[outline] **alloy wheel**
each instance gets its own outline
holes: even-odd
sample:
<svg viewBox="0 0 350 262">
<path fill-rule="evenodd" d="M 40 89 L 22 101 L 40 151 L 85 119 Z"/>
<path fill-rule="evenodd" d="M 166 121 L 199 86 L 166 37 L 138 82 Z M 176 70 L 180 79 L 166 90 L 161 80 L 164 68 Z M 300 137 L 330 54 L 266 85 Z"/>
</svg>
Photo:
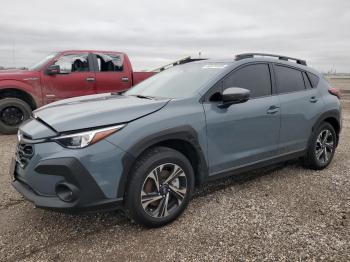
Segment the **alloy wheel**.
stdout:
<svg viewBox="0 0 350 262">
<path fill-rule="evenodd" d="M 164 218 L 170 215 L 179 209 L 187 193 L 187 178 L 185 173 L 181 167 L 173 163 L 165 163 L 167 164 L 162 164 L 153 169 L 145 178 L 141 191 L 141 203 L 144 210 L 147 214 L 155 218 Z"/>
<path fill-rule="evenodd" d="M 315 150 L 316 158 L 321 164 L 326 164 L 329 162 L 334 150 L 335 143 L 333 135 L 331 131 L 327 129 L 323 129 L 320 133 L 317 138 L 316 142 L 316 146 Z"/>
</svg>

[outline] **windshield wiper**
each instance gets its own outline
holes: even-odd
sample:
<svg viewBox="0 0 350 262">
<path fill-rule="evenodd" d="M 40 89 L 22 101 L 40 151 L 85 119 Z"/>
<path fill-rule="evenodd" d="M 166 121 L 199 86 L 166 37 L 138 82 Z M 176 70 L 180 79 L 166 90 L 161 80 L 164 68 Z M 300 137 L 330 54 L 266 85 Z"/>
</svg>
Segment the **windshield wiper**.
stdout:
<svg viewBox="0 0 350 262">
<path fill-rule="evenodd" d="M 128 90 L 127 89 L 123 90 L 114 92 L 111 92 L 111 95 L 122 95 Z"/>
<path fill-rule="evenodd" d="M 151 96 L 137 95 L 130 95 L 133 96 L 143 99 L 148 99 L 152 100 L 156 98 Z"/>
</svg>

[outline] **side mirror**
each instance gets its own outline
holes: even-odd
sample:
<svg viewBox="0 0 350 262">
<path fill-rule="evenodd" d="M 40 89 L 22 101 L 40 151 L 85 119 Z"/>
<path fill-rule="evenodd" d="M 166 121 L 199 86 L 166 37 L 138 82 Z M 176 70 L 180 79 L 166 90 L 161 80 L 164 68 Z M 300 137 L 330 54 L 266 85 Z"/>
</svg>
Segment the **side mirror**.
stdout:
<svg viewBox="0 0 350 262">
<path fill-rule="evenodd" d="M 55 75 L 60 73 L 60 66 L 58 65 L 50 65 L 47 69 L 46 71 L 48 75 Z"/>
<path fill-rule="evenodd" d="M 226 108 L 233 104 L 243 103 L 249 100 L 250 96 L 250 91 L 246 89 L 237 87 L 232 87 L 225 89 L 222 94 L 222 104 L 219 105 L 220 108 Z"/>
</svg>

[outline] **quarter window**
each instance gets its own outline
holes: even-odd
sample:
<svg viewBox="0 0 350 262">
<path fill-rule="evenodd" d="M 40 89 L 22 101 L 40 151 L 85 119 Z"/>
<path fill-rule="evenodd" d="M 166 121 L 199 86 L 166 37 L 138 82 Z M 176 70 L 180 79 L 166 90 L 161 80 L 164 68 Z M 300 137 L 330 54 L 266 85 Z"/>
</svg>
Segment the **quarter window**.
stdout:
<svg viewBox="0 0 350 262">
<path fill-rule="evenodd" d="M 55 65 L 59 65 L 60 67 L 60 73 L 67 74 L 67 73 L 80 72 L 85 72 L 89 71 L 88 54 L 89 53 L 83 53 L 79 54 L 71 54 L 63 55 L 63 56 L 59 58 L 59 60 L 55 62 Z"/>
<path fill-rule="evenodd" d="M 304 82 L 307 89 L 311 89 L 312 87 L 309 79 L 306 73 L 305 72 L 301 73 L 303 74 Z"/>
<path fill-rule="evenodd" d="M 275 66 L 275 71 L 277 76 L 279 93 L 285 93 L 298 91 L 305 90 L 304 80 L 303 79 L 302 72 L 296 69 L 291 68 L 283 66 Z"/>
<path fill-rule="evenodd" d="M 224 89 L 231 87 L 238 87 L 248 89 L 251 93 L 250 97 L 253 98 L 261 97 L 271 95 L 271 80 L 270 75 L 269 68 L 267 64 L 252 64 L 254 65 L 249 65 L 242 68 L 234 72 L 224 80 Z"/>
<path fill-rule="evenodd" d="M 312 87 L 315 88 L 317 87 L 319 81 L 319 77 L 313 74 L 308 72 L 307 74 L 312 84 Z"/>
</svg>

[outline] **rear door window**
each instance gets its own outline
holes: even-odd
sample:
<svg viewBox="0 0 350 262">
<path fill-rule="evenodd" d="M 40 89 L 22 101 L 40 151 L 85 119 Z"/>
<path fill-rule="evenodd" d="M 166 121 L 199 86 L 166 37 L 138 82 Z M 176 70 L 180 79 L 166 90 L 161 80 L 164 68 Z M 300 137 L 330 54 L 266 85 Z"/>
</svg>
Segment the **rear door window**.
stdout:
<svg viewBox="0 0 350 262">
<path fill-rule="evenodd" d="M 250 98 L 256 98 L 271 95 L 271 79 L 268 64 L 251 64 L 253 65 L 248 65 L 235 71 L 228 76 L 224 81 L 224 89 L 231 87 L 238 87 L 248 89 L 251 93 Z"/>
<path fill-rule="evenodd" d="M 98 53 L 96 54 L 97 62 L 97 71 L 100 72 L 119 72 L 123 71 L 124 59 L 123 55 L 119 54 L 110 54 L 102 53 Z"/>
<path fill-rule="evenodd" d="M 296 69 L 295 69 L 288 67 L 283 66 L 275 65 L 275 72 L 277 77 L 278 83 L 278 89 L 279 93 L 286 93 L 300 91 L 305 90 L 304 80 L 303 79 L 302 72 Z"/>
</svg>

